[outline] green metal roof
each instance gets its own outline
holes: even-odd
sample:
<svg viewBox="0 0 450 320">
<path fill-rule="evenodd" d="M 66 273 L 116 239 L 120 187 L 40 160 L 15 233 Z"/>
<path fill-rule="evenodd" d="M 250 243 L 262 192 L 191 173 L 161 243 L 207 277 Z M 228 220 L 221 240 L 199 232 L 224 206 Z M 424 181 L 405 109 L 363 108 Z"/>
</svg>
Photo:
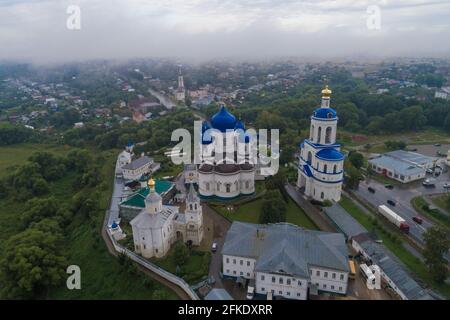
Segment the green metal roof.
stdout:
<svg viewBox="0 0 450 320">
<path fill-rule="evenodd" d="M 146 187 L 141 189 L 140 190 L 129 197 L 119 205 L 123 206 L 128 206 L 141 208 L 145 208 L 145 199 L 149 193 L 149 189 L 150 188 Z M 155 183 L 155 190 L 158 194 L 162 194 L 166 192 L 172 187 L 173 183 L 170 182 L 165 180 L 156 180 Z"/>
</svg>

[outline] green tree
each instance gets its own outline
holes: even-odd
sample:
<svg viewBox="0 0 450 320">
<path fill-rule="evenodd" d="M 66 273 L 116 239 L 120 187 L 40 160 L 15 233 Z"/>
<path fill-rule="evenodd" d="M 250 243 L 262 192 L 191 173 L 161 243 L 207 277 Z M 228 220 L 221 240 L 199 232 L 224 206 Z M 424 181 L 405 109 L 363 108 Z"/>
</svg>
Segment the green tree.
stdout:
<svg viewBox="0 0 450 320">
<path fill-rule="evenodd" d="M 353 166 L 353 164 L 349 161 L 345 161 L 344 165 L 345 169 L 345 183 L 348 188 L 353 189 L 357 189 L 359 185 L 360 179 L 361 181 L 362 176 L 359 170 Z"/>
<path fill-rule="evenodd" d="M 444 257 L 444 254 L 447 253 L 450 248 L 450 241 L 446 231 L 439 227 L 432 227 L 427 229 L 423 235 L 425 246 L 423 254 L 424 254 L 425 262 L 428 268 L 433 279 L 438 283 L 443 283 L 447 277 L 448 272 L 447 267 L 447 262 Z"/>
<path fill-rule="evenodd" d="M 263 201 L 262 210 L 260 217 L 260 223 L 264 224 L 282 222 L 286 220 L 286 215 L 287 207 L 286 203 L 278 190 L 272 190 L 268 191 Z"/>
<path fill-rule="evenodd" d="M 27 227 L 33 222 L 38 222 L 45 218 L 51 217 L 55 217 L 58 213 L 59 209 L 59 205 L 57 200 L 53 196 L 52 197 L 42 199 L 38 198 L 34 198 L 26 202 L 24 211 L 21 218 L 23 226 Z"/>
<path fill-rule="evenodd" d="M 359 169 L 363 166 L 364 162 L 364 158 L 362 154 L 358 152 L 354 151 L 356 152 L 351 152 L 349 156 L 349 160 L 355 168 Z"/>
<path fill-rule="evenodd" d="M 66 275 L 64 270 L 67 266 L 67 261 L 63 254 L 60 235 L 39 230 L 35 228 L 29 228 L 26 230 L 13 236 L 7 241 L 3 251 L 3 258 L 0 263 L 0 267 L 2 278 L 2 295 L 8 298 L 35 298 L 44 297 L 50 288 L 60 285 L 64 280 Z"/>
<path fill-rule="evenodd" d="M 174 259 L 175 263 L 179 266 L 182 266 L 188 261 L 190 254 L 189 250 L 185 244 L 181 242 L 177 242 L 174 249 Z"/>
</svg>

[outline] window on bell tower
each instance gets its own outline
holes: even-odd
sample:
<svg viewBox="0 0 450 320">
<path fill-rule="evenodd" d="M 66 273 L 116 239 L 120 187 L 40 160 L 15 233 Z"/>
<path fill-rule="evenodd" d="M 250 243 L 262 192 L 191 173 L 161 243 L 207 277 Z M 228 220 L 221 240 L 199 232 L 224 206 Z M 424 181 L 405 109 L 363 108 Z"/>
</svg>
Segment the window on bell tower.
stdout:
<svg viewBox="0 0 450 320">
<path fill-rule="evenodd" d="M 326 128 L 325 137 L 325 143 L 331 143 L 331 139 L 332 127 L 328 127 Z"/>
</svg>

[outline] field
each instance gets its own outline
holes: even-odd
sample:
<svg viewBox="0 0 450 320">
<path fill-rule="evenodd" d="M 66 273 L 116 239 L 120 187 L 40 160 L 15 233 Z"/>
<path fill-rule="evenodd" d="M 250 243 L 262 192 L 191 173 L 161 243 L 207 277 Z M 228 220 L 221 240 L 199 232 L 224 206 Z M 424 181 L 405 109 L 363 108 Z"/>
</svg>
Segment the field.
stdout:
<svg viewBox="0 0 450 320">
<path fill-rule="evenodd" d="M 371 148 L 367 151 L 375 153 L 381 153 L 389 151 L 384 144 L 385 141 L 404 141 L 408 144 L 412 144 L 416 145 L 441 143 L 444 144 L 450 142 L 450 137 L 448 133 L 442 130 L 433 128 L 429 128 L 418 132 L 409 132 L 378 135 L 371 135 L 357 134 L 341 130 L 341 137 L 339 138 L 347 147 L 354 147 L 363 146 L 367 144 L 371 144 Z"/>
<path fill-rule="evenodd" d="M 253 223 L 259 223 L 259 217 L 262 211 L 263 202 L 263 198 L 259 198 L 255 200 L 244 204 L 237 207 L 237 209 L 231 211 L 227 210 L 226 206 L 219 206 L 215 205 L 211 207 L 232 221 L 239 221 Z M 317 228 L 314 224 L 306 215 L 301 208 L 299 208 L 289 197 L 289 202 L 287 203 L 286 222 L 288 222 L 299 226 L 308 229 L 316 230 Z"/>
<path fill-rule="evenodd" d="M 22 144 L 20 145 L 8 146 L 4 146 L 0 147 L 0 178 L 6 175 L 10 169 L 17 165 L 24 163 L 34 152 L 43 151 L 49 152 L 55 154 L 64 155 L 70 150 L 66 147 L 62 146 L 56 146 L 40 144 Z"/>
<path fill-rule="evenodd" d="M 52 289 L 48 294 L 48 299 L 151 299 L 158 298 L 177 299 L 176 295 L 140 272 L 136 272 L 131 268 L 126 268 L 115 258 L 109 254 L 101 237 L 101 228 L 104 216 L 100 213 L 91 223 L 80 217 L 75 217 L 67 229 L 67 235 L 65 245 L 69 263 L 81 266 L 81 290 L 69 290 L 65 287 L 65 283 L 59 288 Z M 5 175 L 8 167 L 23 164 L 34 151 L 48 151 L 62 155 L 67 151 L 63 147 L 27 144 L 10 147 L 0 147 L 0 176 Z M 11 199 L 1 199 L 0 204 L 0 251 L 6 239 L 20 231 L 19 219 L 24 207 L 23 203 L 16 202 Z M 103 188 L 99 187 L 100 192 L 99 205 L 106 210 L 110 198 L 116 151 L 103 152 L 105 160 L 102 174 L 106 181 Z M 75 176 L 67 175 L 67 176 L 51 184 L 51 194 L 61 201 L 66 202 L 70 201 L 73 194 L 72 186 Z"/>
<path fill-rule="evenodd" d="M 403 247 L 400 241 L 395 241 L 387 235 L 389 231 L 383 231 L 379 228 L 377 229 L 371 220 L 369 216 L 364 213 L 353 201 L 343 195 L 340 203 L 343 208 L 368 230 L 376 232 L 377 236 L 382 240 L 384 245 L 402 262 L 403 262 L 412 274 L 415 274 L 429 285 L 437 290 L 442 294 L 448 298 L 450 297 L 450 285 L 446 284 L 440 285 L 435 284 L 430 277 L 427 268 L 424 263 Z"/>
</svg>

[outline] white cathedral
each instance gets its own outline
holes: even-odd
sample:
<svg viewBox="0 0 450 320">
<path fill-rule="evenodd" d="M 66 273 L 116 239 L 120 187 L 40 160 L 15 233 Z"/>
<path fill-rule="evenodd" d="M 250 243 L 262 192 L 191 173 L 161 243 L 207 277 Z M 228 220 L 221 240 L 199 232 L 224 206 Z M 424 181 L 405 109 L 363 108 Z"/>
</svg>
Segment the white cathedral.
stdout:
<svg viewBox="0 0 450 320">
<path fill-rule="evenodd" d="M 239 120 L 226 109 L 224 105 L 221 105 L 219 112 L 211 117 L 211 122 L 204 121 L 202 126 L 201 141 L 201 152 L 203 156 L 202 162 L 198 167 L 196 174 L 198 182 L 199 192 L 203 198 L 216 198 L 228 200 L 243 195 L 252 195 L 255 191 L 255 164 L 251 163 L 249 156 L 251 149 L 255 149 L 255 140 L 246 132 L 243 122 Z M 232 144 L 234 152 L 229 152 L 226 148 L 227 144 Z"/>
<path fill-rule="evenodd" d="M 338 118 L 335 110 L 330 107 L 330 99 L 332 91 L 327 86 L 322 91 L 322 100 L 320 108 L 316 109 L 311 117 L 311 123 L 309 139 L 305 139 L 300 145 L 300 150 L 297 185 L 301 190 L 304 189 L 304 194 L 312 199 L 320 201 L 329 200 L 338 202 L 340 200 L 343 180 L 343 173 L 344 155 L 340 150 L 340 145 L 336 141 L 336 135 Z"/>
<path fill-rule="evenodd" d="M 179 207 L 175 206 L 163 205 L 161 196 L 155 190 L 155 181 L 151 178 L 148 183 L 150 191 L 145 200 L 145 207 L 131 222 L 135 251 L 139 254 L 146 258 L 156 257 L 159 258 L 164 257 L 170 249 L 172 244 L 177 241 L 189 242 L 193 245 L 200 245 L 203 237 L 203 220 L 202 209 L 199 198 L 192 185 L 186 197 L 184 214 L 179 212 Z"/>
</svg>

